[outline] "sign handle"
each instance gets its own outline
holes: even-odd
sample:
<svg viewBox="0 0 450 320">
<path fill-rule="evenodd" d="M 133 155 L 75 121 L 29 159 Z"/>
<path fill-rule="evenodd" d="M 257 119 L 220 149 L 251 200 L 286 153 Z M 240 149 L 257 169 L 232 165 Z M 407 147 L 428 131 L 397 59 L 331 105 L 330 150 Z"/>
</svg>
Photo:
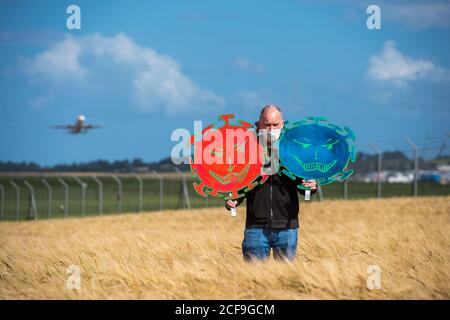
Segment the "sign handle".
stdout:
<svg viewBox="0 0 450 320">
<path fill-rule="evenodd" d="M 305 190 L 305 199 L 304 197 L 305 201 L 309 201 L 310 199 L 311 191 L 309 190 Z"/>
<path fill-rule="evenodd" d="M 235 208 L 231 208 L 231 215 L 232 217 L 236 217 L 237 215 L 237 209 Z M 232 193 L 229 193 L 230 196 L 232 196 Z"/>
</svg>

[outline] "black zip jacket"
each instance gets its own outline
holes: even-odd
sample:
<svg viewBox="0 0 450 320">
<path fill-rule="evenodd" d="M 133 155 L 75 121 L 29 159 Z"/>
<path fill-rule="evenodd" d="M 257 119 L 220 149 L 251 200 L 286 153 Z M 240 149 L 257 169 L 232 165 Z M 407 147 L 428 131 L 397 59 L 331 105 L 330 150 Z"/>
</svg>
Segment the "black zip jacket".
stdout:
<svg viewBox="0 0 450 320">
<path fill-rule="evenodd" d="M 246 193 L 245 198 L 247 199 L 246 216 L 246 228 L 258 227 L 262 227 L 278 229 L 287 228 L 299 228 L 299 223 L 298 217 L 299 213 L 299 202 L 298 193 L 304 195 L 305 190 L 297 188 L 297 185 L 302 183 L 303 179 L 300 178 L 295 181 L 283 174 L 275 174 L 270 176 L 262 185 L 259 185 Z M 237 199 L 237 205 L 241 204 L 245 197 Z M 311 195 L 315 193 L 317 189 L 311 191 Z"/>
</svg>

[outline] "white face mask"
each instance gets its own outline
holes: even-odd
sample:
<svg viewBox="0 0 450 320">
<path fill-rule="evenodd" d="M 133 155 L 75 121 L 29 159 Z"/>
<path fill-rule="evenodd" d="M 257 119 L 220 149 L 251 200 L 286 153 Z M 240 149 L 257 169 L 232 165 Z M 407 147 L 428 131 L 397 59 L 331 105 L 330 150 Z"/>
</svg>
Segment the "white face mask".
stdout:
<svg viewBox="0 0 450 320">
<path fill-rule="evenodd" d="M 281 129 L 277 129 L 267 130 L 264 129 L 259 131 L 259 135 L 264 142 L 274 142 L 278 140 L 281 134 Z"/>
<path fill-rule="evenodd" d="M 275 129 L 268 131 L 268 134 L 270 134 L 272 142 L 273 141 L 274 141 L 278 140 L 281 134 L 281 129 Z"/>
</svg>

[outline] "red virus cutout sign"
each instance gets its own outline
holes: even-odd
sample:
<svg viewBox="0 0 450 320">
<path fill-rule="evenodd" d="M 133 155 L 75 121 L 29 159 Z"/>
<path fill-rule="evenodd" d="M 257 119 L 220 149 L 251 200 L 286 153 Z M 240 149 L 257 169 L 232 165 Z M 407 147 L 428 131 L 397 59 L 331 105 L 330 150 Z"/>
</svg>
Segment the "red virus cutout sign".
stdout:
<svg viewBox="0 0 450 320">
<path fill-rule="evenodd" d="M 190 143 L 193 147 L 190 165 L 192 176 L 200 178 L 200 183 L 193 182 L 194 188 L 198 194 L 204 197 L 210 196 L 219 197 L 224 197 L 225 200 L 239 198 L 244 196 L 246 192 L 252 189 L 259 184 L 264 183 L 268 176 L 261 174 L 261 170 L 264 163 L 265 155 L 263 146 L 259 143 L 255 132 L 251 130 L 252 124 L 240 120 L 233 124 L 230 120 L 234 118 L 234 114 L 226 114 L 218 117 L 220 123 L 217 125 L 209 125 L 202 132 L 200 138 L 192 134 Z"/>
</svg>

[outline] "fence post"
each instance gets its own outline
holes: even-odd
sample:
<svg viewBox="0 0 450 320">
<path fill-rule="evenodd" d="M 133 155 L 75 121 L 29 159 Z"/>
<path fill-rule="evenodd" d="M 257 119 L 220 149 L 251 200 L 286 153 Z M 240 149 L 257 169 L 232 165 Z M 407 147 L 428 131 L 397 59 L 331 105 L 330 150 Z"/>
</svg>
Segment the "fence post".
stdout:
<svg viewBox="0 0 450 320">
<path fill-rule="evenodd" d="M 69 191 L 69 187 L 61 177 L 57 177 L 58 181 L 63 185 L 64 189 L 64 217 L 67 217 L 68 215 L 68 201 Z"/>
<path fill-rule="evenodd" d="M 15 188 L 16 192 L 16 220 L 19 220 L 20 212 L 20 188 L 14 181 L 10 180 L 10 184 Z"/>
<path fill-rule="evenodd" d="M 138 181 L 139 187 L 138 204 L 138 212 L 140 212 L 142 211 L 143 195 L 143 182 L 141 177 L 140 177 L 136 174 L 134 174 L 135 177 Z"/>
<path fill-rule="evenodd" d="M 37 221 L 38 215 L 36 205 L 35 195 L 33 186 L 26 180 L 24 180 L 24 183 L 28 188 L 30 192 L 30 217 L 33 217 L 35 221 L 36 219 Z"/>
<path fill-rule="evenodd" d="M 44 179 L 41 179 L 41 180 L 47 188 L 48 192 L 48 217 L 49 219 L 52 215 L 52 188 L 50 184 Z"/>
<path fill-rule="evenodd" d="M 4 193 L 5 195 L 4 188 L 4 187 L 1 183 L 0 186 L 0 216 L 0 220 L 4 220 Z"/>
<path fill-rule="evenodd" d="M 417 197 L 418 193 L 418 147 L 407 137 L 405 137 L 406 142 L 413 148 L 414 154 L 414 197 Z"/>
<path fill-rule="evenodd" d="M 80 184 L 81 196 L 81 207 L 82 215 L 84 218 L 85 214 L 85 191 L 87 187 L 87 183 L 85 183 L 78 177 L 74 176 L 73 178 Z"/>
<path fill-rule="evenodd" d="M 103 209 L 103 185 L 101 181 L 96 176 L 92 176 L 93 179 L 95 180 L 99 187 L 98 192 L 98 205 L 99 215 L 102 215 Z"/>
<path fill-rule="evenodd" d="M 320 185 L 321 184 L 317 184 L 317 189 L 319 196 L 319 200 L 322 201 L 323 201 L 323 191 Z"/>
<path fill-rule="evenodd" d="M 348 179 L 344 180 L 344 199 L 347 200 L 348 198 Z"/>
<path fill-rule="evenodd" d="M 112 178 L 117 182 L 118 186 L 118 210 L 120 214 L 122 211 L 122 183 L 120 179 L 115 175 L 112 175 Z"/>
<path fill-rule="evenodd" d="M 370 143 L 371 148 L 378 154 L 378 180 L 377 193 L 377 197 L 380 198 L 381 198 L 381 177 L 382 159 L 382 154 L 380 150 L 372 143 Z"/>
<path fill-rule="evenodd" d="M 156 170 L 152 170 L 152 173 L 159 179 L 160 183 L 160 211 L 163 211 L 164 206 L 163 205 L 164 196 L 163 189 L 163 177 L 159 174 L 158 174 Z"/>
<path fill-rule="evenodd" d="M 182 189 L 183 195 L 185 199 L 186 205 L 187 203 L 187 207 L 190 211 L 191 208 L 189 196 L 187 187 L 186 182 L 185 175 L 181 173 L 181 171 L 176 167 L 174 167 L 178 174 L 181 176 L 182 180 Z M 184 204 L 183 207 L 184 209 Z"/>
</svg>

